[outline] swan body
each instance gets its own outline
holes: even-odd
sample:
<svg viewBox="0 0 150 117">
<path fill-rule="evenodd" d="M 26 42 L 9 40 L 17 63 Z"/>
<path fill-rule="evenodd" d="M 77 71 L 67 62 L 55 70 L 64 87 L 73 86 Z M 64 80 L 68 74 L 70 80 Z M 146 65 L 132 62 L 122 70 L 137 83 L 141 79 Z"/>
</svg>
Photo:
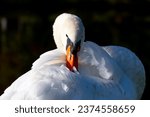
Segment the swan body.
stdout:
<svg viewBox="0 0 150 117">
<path fill-rule="evenodd" d="M 97 99 L 140 99 L 143 93 L 145 85 L 145 73 L 144 68 L 141 62 L 135 54 L 128 49 L 123 47 L 117 46 L 108 46 L 102 47 L 90 41 L 84 42 L 84 27 L 80 18 L 76 16 L 71 14 L 64 13 L 57 17 L 53 26 L 54 35 L 54 39 L 57 46 L 57 49 L 52 50 L 45 53 L 40 56 L 33 64 L 32 69 L 20 77 L 9 86 L 1 96 L 0 99 L 47 99 Z M 80 41 L 81 47 L 79 52 L 77 52 L 78 60 L 78 69 L 73 65 L 72 72 L 66 65 L 66 46 L 68 37 L 74 47 Z"/>
</svg>

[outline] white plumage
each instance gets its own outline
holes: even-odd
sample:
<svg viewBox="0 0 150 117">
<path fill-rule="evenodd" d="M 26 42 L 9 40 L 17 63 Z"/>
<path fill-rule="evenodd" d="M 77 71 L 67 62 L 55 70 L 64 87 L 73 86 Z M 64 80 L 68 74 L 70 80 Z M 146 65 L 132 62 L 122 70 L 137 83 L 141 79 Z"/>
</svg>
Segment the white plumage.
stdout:
<svg viewBox="0 0 150 117">
<path fill-rule="evenodd" d="M 58 49 L 53 50 L 45 53 L 40 56 L 40 58 L 33 63 L 32 69 L 20 77 L 9 87 L 5 90 L 4 94 L 1 95 L 0 99 L 140 99 L 144 90 L 145 84 L 145 73 L 144 68 L 141 62 L 135 54 L 126 48 L 117 46 L 108 46 L 102 47 L 92 42 L 84 42 L 84 27 L 80 18 L 76 16 L 71 14 L 64 13 L 57 17 L 53 27 L 54 34 L 54 38 Z M 74 66 L 74 71 L 70 71 L 66 66 L 66 44 L 67 46 L 66 38 L 66 34 L 68 35 L 73 43 L 74 44 L 80 40 L 81 40 L 81 48 L 78 54 L 78 60 L 79 64 L 78 71 Z"/>
</svg>

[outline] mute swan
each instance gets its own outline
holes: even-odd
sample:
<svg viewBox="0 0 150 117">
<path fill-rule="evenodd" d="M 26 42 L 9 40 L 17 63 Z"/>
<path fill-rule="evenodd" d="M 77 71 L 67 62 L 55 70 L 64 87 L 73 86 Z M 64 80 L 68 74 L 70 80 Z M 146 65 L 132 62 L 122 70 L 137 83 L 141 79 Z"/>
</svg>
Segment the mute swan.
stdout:
<svg viewBox="0 0 150 117">
<path fill-rule="evenodd" d="M 135 54 L 126 48 L 118 46 L 108 46 L 102 47 L 90 41 L 84 42 L 85 36 L 84 28 L 83 24 L 81 20 L 78 16 L 72 14 L 64 13 L 57 17 L 54 23 L 53 28 L 53 34 L 57 49 L 52 50 L 45 53 L 40 56 L 33 64 L 32 69 L 20 77 L 9 86 L 1 96 L 0 99 L 140 99 L 142 95 L 145 85 L 145 73 L 144 68 L 141 62 Z"/>
</svg>

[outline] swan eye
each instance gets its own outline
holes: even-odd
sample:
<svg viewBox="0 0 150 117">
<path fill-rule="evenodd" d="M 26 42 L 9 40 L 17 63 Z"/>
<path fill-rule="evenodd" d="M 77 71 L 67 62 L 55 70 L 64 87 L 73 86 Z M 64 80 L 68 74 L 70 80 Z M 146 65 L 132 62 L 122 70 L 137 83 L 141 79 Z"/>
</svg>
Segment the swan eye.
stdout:
<svg viewBox="0 0 150 117">
<path fill-rule="evenodd" d="M 80 39 L 77 43 L 76 41 L 75 48 L 75 49 L 77 52 L 80 51 L 81 45 L 81 41 Z"/>
<path fill-rule="evenodd" d="M 77 45 L 77 47 L 81 45 L 81 40 L 79 40 L 75 45 L 76 47 Z"/>
</svg>

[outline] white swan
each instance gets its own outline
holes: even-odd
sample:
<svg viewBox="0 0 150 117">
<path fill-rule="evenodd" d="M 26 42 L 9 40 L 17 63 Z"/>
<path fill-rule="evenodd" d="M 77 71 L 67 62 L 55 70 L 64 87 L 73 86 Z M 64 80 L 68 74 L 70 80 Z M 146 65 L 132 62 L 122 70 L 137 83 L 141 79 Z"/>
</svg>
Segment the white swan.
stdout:
<svg viewBox="0 0 150 117">
<path fill-rule="evenodd" d="M 96 44 L 92 42 L 84 42 L 84 27 L 80 18 L 72 14 L 64 13 L 57 17 L 53 26 L 53 33 L 55 42 L 57 46 L 57 49 L 47 52 L 40 56 L 40 58 L 33 63 L 32 69 L 20 77 L 9 87 L 5 90 L 4 94 L 1 95 L 0 99 L 139 99 L 142 95 L 145 85 L 145 73 L 144 68 L 141 62 L 135 54 L 126 48 L 117 46 L 109 46 L 101 47 Z"/>
</svg>

